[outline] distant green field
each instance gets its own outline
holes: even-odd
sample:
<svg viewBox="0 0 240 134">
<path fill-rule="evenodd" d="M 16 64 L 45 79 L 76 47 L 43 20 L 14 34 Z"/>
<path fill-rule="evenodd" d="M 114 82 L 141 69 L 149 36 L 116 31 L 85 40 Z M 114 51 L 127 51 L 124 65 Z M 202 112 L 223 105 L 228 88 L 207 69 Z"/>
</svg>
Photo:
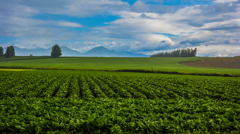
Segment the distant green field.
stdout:
<svg viewBox="0 0 240 134">
<path fill-rule="evenodd" d="M 0 58 L 0 67 L 10 67 L 14 68 L 18 67 L 31 68 L 35 68 L 58 69 L 69 69 L 92 70 L 136 70 L 159 71 L 173 72 L 186 73 L 199 73 L 222 74 L 231 74 L 240 75 L 240 69 L 210 68 L 192 67 L 185 65 L 180 64 L 179 62 L 188 61 L 200 60 L 203 58 L 197 57 L 191 57 L 183 58 L 177 57 L 149 58 L 128 58 L 106 57 L 63 57 L 59 58 L 41 57 L 16 57 L 7 59 L 7 62 L 5 58 Z"/>
</svg>

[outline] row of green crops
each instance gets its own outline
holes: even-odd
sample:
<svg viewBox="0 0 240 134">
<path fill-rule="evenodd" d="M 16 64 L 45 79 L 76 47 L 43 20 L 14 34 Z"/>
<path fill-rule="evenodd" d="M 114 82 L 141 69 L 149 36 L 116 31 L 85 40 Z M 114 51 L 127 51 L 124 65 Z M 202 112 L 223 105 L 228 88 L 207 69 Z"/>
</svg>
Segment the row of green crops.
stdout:
<svg viewBox="0 0 240 134">
<path fill-rule="evenodd" d="M 0 132 L 13 133 L 47 133 L 61 132 L 72 133 L 124 133 L 128 132 L 133 133 L 232 133 L 240 133 L 240 78 L 218 77 L 192 76 L 184 75 L 175 75 L 128 73 L 104 72 L 100 72 L 58 71 L 11 72 L 0 71 Z"/>
</svg>

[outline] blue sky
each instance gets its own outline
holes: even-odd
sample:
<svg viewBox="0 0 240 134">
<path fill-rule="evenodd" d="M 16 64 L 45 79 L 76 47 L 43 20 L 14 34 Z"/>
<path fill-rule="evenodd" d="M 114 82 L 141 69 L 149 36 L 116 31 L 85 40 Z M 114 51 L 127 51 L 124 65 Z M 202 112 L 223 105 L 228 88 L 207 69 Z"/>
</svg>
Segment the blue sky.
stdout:
<svg viewBox="0 0 240 134">
<path fill-rule="evenodd" d="M 80 52 L 85 52 L 97 46 L 103 46 L 111 50 L 120 51 L 126 51 L 150 55 L 154 53 L 174 50 L 181 48 L 194 47 L 198 48 L 198 56 L 231 56 L 240 55 L 240 0 L 67 0 L 53 0 L 49 1 L 35 0 L 0 0 L 0 46 L 7 47 L 5 46 L 14 45 L 24 48 L 48 48 L 55 44 L 62 46 L 66 46 Z"/>
</svg>

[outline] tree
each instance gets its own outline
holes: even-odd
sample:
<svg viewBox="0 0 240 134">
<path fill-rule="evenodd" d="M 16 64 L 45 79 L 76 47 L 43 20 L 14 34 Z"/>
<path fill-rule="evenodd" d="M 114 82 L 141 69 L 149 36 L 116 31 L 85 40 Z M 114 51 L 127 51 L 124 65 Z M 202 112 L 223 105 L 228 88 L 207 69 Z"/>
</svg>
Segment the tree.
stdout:
<svg viewBox="0 0 240 134">
<path fill-rule="evenodd" d="M 61 49 L 57 44 L 53 46 L 52 49 L 51 56 L 54 58 L 60 57 L 62 55 L 61 50 Z"/>
<path fill-rule="evenodd" d="M 9 46 L 8 48 L 7 46 L 7 49 L 5 53 L 5 57 L 8 58 L 15 56 L 15 51 L 13 46 Z"/>
<path fill-rule="evenodd" d="M 171 52 L 159 53 L 151 55 L 151 57 L 196 57 L 197 49 L 198 48 L 192 49 L 188 48 L 186 49 L 178 49 L 174 51 Z"/>
<path fill-rule="evenodd" d="M 3 56 L 3 49 L 4 48 L 0 47 L 0 56 Z"/>
</svg>

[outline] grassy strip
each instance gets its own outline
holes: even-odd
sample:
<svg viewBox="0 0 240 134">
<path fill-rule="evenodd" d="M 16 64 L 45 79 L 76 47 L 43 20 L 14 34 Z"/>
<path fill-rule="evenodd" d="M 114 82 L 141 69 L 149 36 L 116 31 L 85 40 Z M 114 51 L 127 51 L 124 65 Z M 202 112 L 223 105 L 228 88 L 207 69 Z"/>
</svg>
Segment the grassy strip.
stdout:
<svg viewBox="0 0 240 134">
<path fill-rule="evenodd" d="M 209 73 L 184 73 L 173 71 L 156 71 L 140 70 L 133 70 L 129 69 L 119 70 L 105 70 L 89 69 L 67 69 L 51 68 L 37 68 L 21 67 L 1 67 L 0 65 L 0 72 L 1 70 L 4 71 L 15 71 L 13 70 L 25 71 L 42 70 L 67 70 L 84 71 L 98 71 L 115 72 L 125 72 L 142 73 L 154 73 L 165 74 L 169 74 L 186 75 L 190 75 L 207 76 L 213 76 L 230 77 L 240 77 L 240 75 L 238 74 L 225 74 Z"/>
<path fill-rule="evenodd" d="M 24 60 L 28 60 L 43 59 L 49 59 L 52 57 L 48 56 L 16 56 L 14 57 L 8 58 L 0 57 L 0 62 L 13 61 Z"/>
</svg>

